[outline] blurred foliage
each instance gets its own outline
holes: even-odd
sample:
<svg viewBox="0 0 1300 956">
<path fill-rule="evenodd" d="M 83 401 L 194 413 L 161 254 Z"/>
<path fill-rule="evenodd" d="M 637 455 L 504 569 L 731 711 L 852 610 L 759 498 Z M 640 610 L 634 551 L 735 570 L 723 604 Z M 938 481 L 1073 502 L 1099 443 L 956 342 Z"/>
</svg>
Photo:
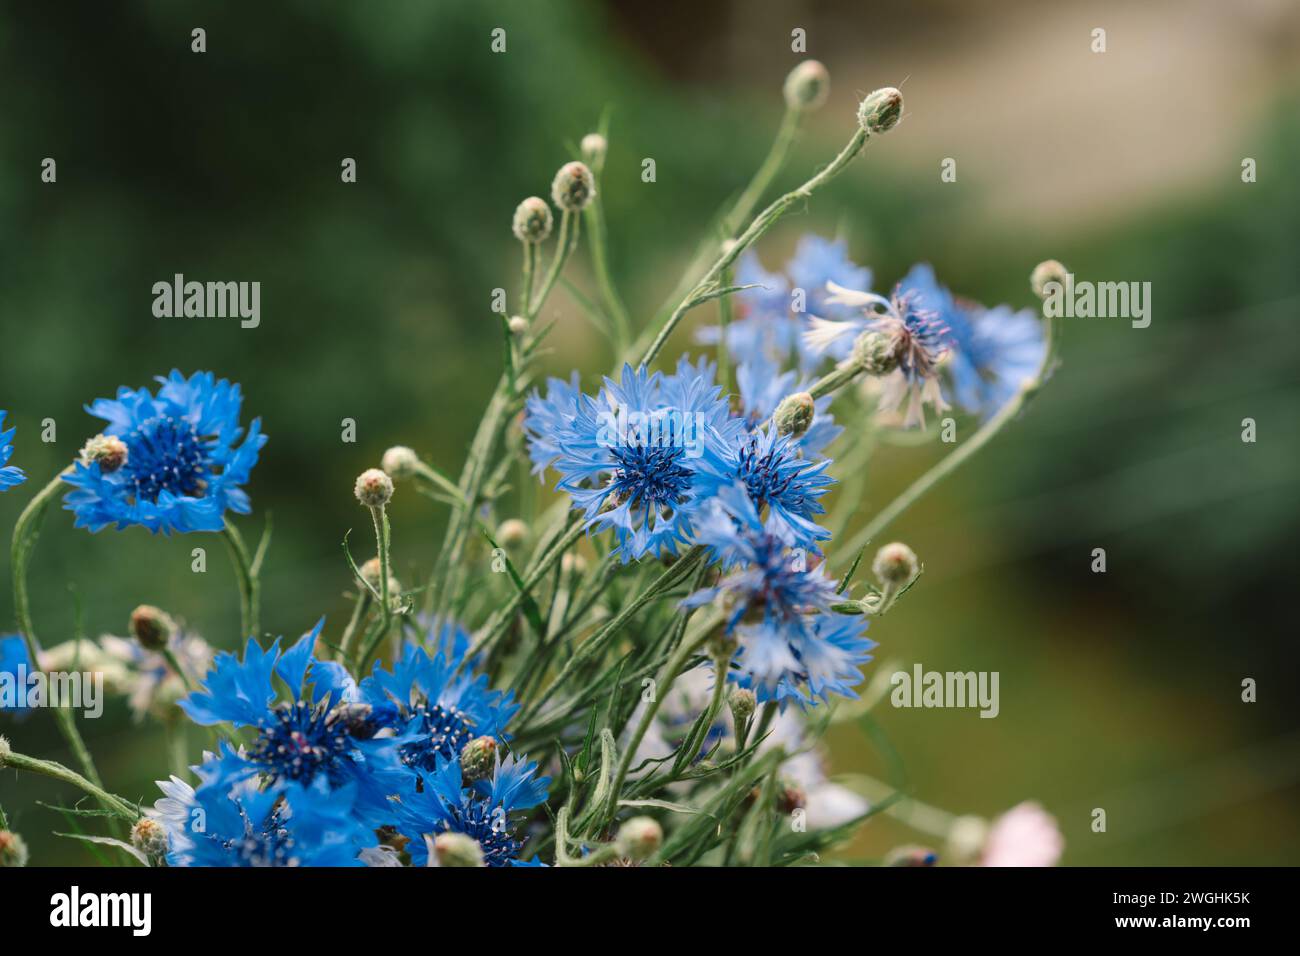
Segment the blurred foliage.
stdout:
<svg viewBox="0 0 1300 956">
<path fill-rule="evenodd" d="M 518 253 L 507 224 L 519 198 L 547 193 L 552 173 L 608 106 L 612 142 L 604 185 L 615 273 L 640 323 L 659 306 L 715 208 L 742 187 L 776 127 L 786 62 L 774 62 L 764 89 L 677 88 L 616 34 L 602 9 L 585 3 L 291 3 L 250 7 L 160 1 L 80 7 L 75 19 L 13 4 L 0 22 L 0 81 L 7 92 L 0 148 L 0 404 L 19 428 L 16 458 L 39 488 L 96 427 L 81 405 L 171 369 L 209 369 L 244 384 L 247 416 L 261 415 L 271 440 L 252 483 L 254 537 L 264 510 L 277 517 L 265 578 L 264 622 L 275 633 L 298 634 L 322 614 L 343 615 L 342 533 L 366 527 L 350 485 L 391 443 L 409 444 L 454 475 L 498 371 L 498 329 L 487 309 L 493 287 L 515 288 Z M 1014 234 L 988 234 L 924 171 L 889 164 L 887 141 L 759 247 L 766 265 L 778 265 L 803 230 L 844 231 L 882 289 L 923 258 L 955 289 L 978 300 L 1030 304 L 1025 278 L 1039 258 L 1060 257 L 1082 278 L 1151 281 L 1155 313 L 1149 330 L 1118 320 L 1066 321 L 1063 368 L 1034 407 L 965 472 L 893 527 L 928 563 L 920 586 L 873 630 L 883 660 L 1002 672 L 1002 718 L 983 722 L 970 712 L 886 711 L 880 715 L 919 797 L 960 812 L 995 813 L 1032 796 L 1061 816 L 1069 862 L 1295 862 L 1295 781 L 1266 751 L 1229 770 L 1214 762 L 1295 729 L 1296 705 L 1273 676 L 1294 671 L 1293 625 L 1281 612 L 1296 566 L 1300 345 L 1292 327 L 1299 299 L 1300 194 L 1294 176 L 1273 172 L 1246 186 L 1230 168 L 1217 186 L 1169 208 L 1137 210 L 1124 227 L 1078 235 L 1054 222 Z M 214 538 L 204 579 L 188 570 L 196 538 L 158 540 L 138 530 L 89 536 L 52 513 L 34 563 L 35 616 L 47 645 L 72 636 L 74 582 L 89 634 L 123 630 L 131 607 L 145 601 L 166 606 L 222 648 L 238 644 L 234 581 Z M 260 280 L 262 327 L 243 331 L 234 320 L 158 320 L 150 314 L 152 284 L 178 272 L 202 280 Z M 132 726 L 120 705 L 84 732 L 116 791 L 152 801 L 162 734 Z M 63 822 L 32 802 L 70 799 L 44 783 L 7 778 L 0 799 L 40 862 L 86 861 L 85 850 L 48 835 Z M 397 573 L 421 580 L 439 541 L 441 515 L 400 491 L 393 510 Z M 610 356 L 572 308 L 559 308 L 553 369 L 604 370 Z M 943 451 L 899 448 L 883 455 L 857 513 L 868 516 Z M 1282 99 L 1258 155 L 1261 171 L 1300 170 L 1300 111 Z M 840 130 L 824 116 L 799 143 L 778 186 L 792 185 L 836 150 L 852 119 Z M 852 730 L 832 735 L 835 769 L 884 773 L 885 759 Z M 52 723 L 39 714 L 19 726 L 0 724 L 29 753 L 61 755 Z M 878 857 L 907 832 L 885 821 L 868 828 L 847 854 Z M 10 529 L 32 486 L 0 498 L 0 527 Z M 1110 835 L 1088 834 L 1091 807 L 1114 806 Z M 1210 768 L 1181 787 L 1145 785 L 1198 765 Z M 1260 679 L 1261 703 L 1238 704 L 1241 677 Z M 39 184 L 40 159 L 58 159 L 58 185 Z M 1092 548 L 1107 548 L 1109 573 L 1089 573 Z M 358 184 L 339 182 L 342 157 L 358 160 Z M 1240 421 L 1256 418 L 1260 442 L 1243 446 Z M 207 29 L 207 54 L 189 52 L 193 26 Z M 656 158 L 658 183 L 640 182 L 641 157 Z M 505 27 L 509 52 L 491 54 L 489 32 Z M 357 444 L 340 442 L 342 418 L 358 422 Z M 39 442 L 42 419 L 57 421 L 58 442 Z"/>
</svg>

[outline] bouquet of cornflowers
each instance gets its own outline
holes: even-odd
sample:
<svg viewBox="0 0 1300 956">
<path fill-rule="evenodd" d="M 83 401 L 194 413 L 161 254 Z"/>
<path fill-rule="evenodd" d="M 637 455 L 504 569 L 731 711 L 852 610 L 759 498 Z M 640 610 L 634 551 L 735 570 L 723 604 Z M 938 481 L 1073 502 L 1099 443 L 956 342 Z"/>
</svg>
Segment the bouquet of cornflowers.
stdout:
<svg viewBox="0 0 1300 956">
<path fill-rule="evenodd" d="M 879 89 L 861 101 L 849 142 L 824 168 L 756 213 L 806 115 L 824 103 L 830 80 L 821 64 L 806 60 L 785 80 L 786 115 L 769 155 L 702 244 L 667 306 L 638 329 L 609 277 L 600 191 L 607 134 L 590 133 L 552 180 L 551 199 L 525 198 L 512 219 L 523 256 L 518 308 L 500 310 L 503 367 L 458 480 L 447 477 L 405 445 L 392 447 L 353 486 L 374 533 L 374 557 L 358 562 L 345 535 L 343 550 L 355 600 L 341 627 L 304 612 L 298 639 L 269 638 L 261 626 L 260 577 L 271 535 L 249 548 L 233 517 L 253 511 L 246 489 L 266 438 L 259 418 L 243 424 L 241 387 L 207 372 L 169 375 L 86 406 L 105 426 L 22 512 L 13 534 L 15 634 L 0 638 L 1 703 L 10 716 L 28 720 L 68 669 L 91 669 L 128 700 L 136 719 L 164 721 L 177 745 L 171 773 L 152 800 L 119 797 L 102 781 L 69 707 L 52 708 L 77 769 L 29 756 L 0 736 L 0 768 L 49 775 L 89 795 L 72 808 L 104 832 L 78 835 L 148 866 L 456 866 L 785 865 L 813 863 L 879 812 L 898 813 L 928 839 L 888 854 L 885 864 L 1052 864 L 1062 848 L 1053 818 L 1027 802 L 992 822 L 939 810 L 867 777 L 828 778 L 818 743 L 831 723 L 862 716 L 887 695 L 888 673 L 870 664 L 889 633 L 879 622 L 914 586 L 923 568 L 905 543 L 876 543 L 888 525 L 1017 416 L 1045 382 L 1055 363 L 1051 325 L 1028 310 L 984 307 L 954 295 L 922 264 L 881 293 L 871 271 L 852 262 L 846 242 L 806 235 L 783 271 L 768 272 L 755 247 L 789 208 L 806 203 L 904 115 L 899 90 Z M 59 497 L 78 527 L 223 536 L 236 570 L 244 647 L 216 653 L 194 629 L 158 606 L 137 607 L 128 634 L 42 647 L 31 615 L 26 571 L 46 510 Z M 972 433 L 863 526 L 847 534 L 871 454 L 903 430 L 930 441 L 958 414 L 971 417 Z M 536 377 L 549 327 L 541 313 L 559 283 L 609 340 L 620 361 L 600 382 Z M 388 503 L 407 488 L 448 512 L 447 530 L 426 582 L 396 579 Z M 664 361 L 664 345 L 692 311 L 712 302 L 718 319 L 694 333 L 699 352 Z M 24 482 L 0 411 L 0 492 Z M 586 296 L 563 273 L 585 239 L 597 288 Z M 0 814 L 0 862 L 21 865 L 27 850 Z M 1039 296 L 1065 273 L 1049 260 L 1030 279 Z M 539 480 L 559 492 L 548 501 L 535 492 Z"/>
</svg>

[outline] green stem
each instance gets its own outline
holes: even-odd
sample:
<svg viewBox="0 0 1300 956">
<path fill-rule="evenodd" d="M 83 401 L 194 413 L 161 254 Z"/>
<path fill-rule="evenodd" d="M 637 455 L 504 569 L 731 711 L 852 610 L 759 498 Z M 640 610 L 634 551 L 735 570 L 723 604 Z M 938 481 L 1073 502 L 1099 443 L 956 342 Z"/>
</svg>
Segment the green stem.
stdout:
<svg viewBox="0 0 1300 956">
<path fill-rule="evenodd" d="M 686 313 L 693 307 L 697 298 L 709 290 L 724 272 L 794 204 L 808 200 L 813 193 L 839 174 L 863 149 L 871 133 L 860 126 L 849 141 L 832 162 L 800 186 L 778 198 L 759 214 L 734 242 L 725 247 L 720 256 L 692 291 L 686 295 L 661 328 L 640 359 L 640 364 L 648 366 L 654 360 Z"/>
<path fill-rule="evenodd" d="M 104 790 L 102 785 L 92 781 L 59 763 L 31 757 L 11 751 L 0 759 L 0 767 L 6 769 L 11 768 L 47 776 L 75 786 L 97 799 L 107 810 L 128 821 L 135 821 L 139 816 L 137 809 L 125 800 Z"/>
<path fill-rule="evenodd" d="M 241 534 L 231 520 L 227 517 L 224 522 L 222 534 L 227 544 L 235 572 L 240 593 L 241 629 L 245 638 L 256 638 L 259 630 L 258 615 L 258 594 L 257 579 L 253 572 L 250 556 Z"/>
<path fill-rule="evenodd" d="M 32 499 L 21 513 L 15 525 L 11 553 L 15 614 L 33 668 L 40 668 L 40 645 L 35 629 L 31 611 L 27 574 L 31 557 L 39 538 L 42 520 L 49 505 L 63 489 L 63 477 L 72 472 L 74 467 L 70 466 L 61 472 Z M 75 715 L 70 708 L 53 708 L 56 721 L 78 764 L 87 778 L 96 786 L 102 787 L 102 781 L 76 724 Z"/>
<path fill-rule="evenodd" d="M 615 288 L 609 268 L 607 249 L 607 237 L 601 196 L 599 188 L 595 197 L 584 211 L 590 234 L 589 243 L 593 269 L 601 297 L 607 313 L 613 320 L 613 337 L 616 355 L 622 355 L 626 350 L 630 341 L 631 325 L 627 311 Z"/>
<path fill-rule="evenodd" d="M 360 589 L 353 607 L 352 613 L 341 640 L 340 645 L 340 659 L 346 666 L 359 668 L 360 661 L 354 659 L 360 624 L 370 600 L 369 591 L 364 587 Z M 356 675 L 361 676 L 358 670 Z"/>
</svg>

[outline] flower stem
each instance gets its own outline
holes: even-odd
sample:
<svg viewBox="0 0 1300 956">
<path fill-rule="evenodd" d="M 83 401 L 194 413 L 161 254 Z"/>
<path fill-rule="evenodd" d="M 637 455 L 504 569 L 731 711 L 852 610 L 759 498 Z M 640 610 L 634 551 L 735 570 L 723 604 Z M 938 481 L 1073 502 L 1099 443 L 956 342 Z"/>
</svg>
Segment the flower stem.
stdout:
<svg viewBox="0 0 1300 956">
<path fill-rule="evenodd" d="M 800 186 L 776 199 L 757 216 L 735 241 L 723 250 L 719 257 L 691 292 L 686 295 L 661 328 L 640 359 L 640 363 L 647 366 L 654 360 L 697 297 L 714 285 L 723 273 L 795 203 L 809 199 L 814 192 L 839 174 L 864 147 L 871 134 L 860 125 L 849 141 L 832 162 Z"/>
<path fill-rule="evenodd" d="M 137 809 L 125 800 L 104 790 L 101 785 L 56 762 L 35 758 L 14 752 L 10 752 L 3 757 L 2 767 L 6 769 L 11 768 L 47 776 L 75 786 L 94 797 L 108 810 L 117 816 L 129 821 L 135 821 L 139 816 Z"/>
<path fill-rule="evenodd" d="M 250 556 L 241 534 L 229 518 L 225 519 L 221 532 L 228 546 L 236 576 L 240 594 L 241 628 L 245 638 L 256 637 L 259 628 L 258 615 L 259 599 L 257 577 L 253 572 Z"/>
<path fill-rule="evenodd" d="M 74 470 L 70 466 L 57 475 L 25 507 L 15 524 L 11 553 L 15 614 L 33 668 L 40 668 L 40 644 L 36 634 L 31 611 L 27 574 L 31 556 L 39 538 L 42 522 L 47 508 L 62 489 L 64 476 Z M 78 764 L 89 781 L 96 787 L 103 786 L 90 753 L 76 725 L 75 714 L 70 708 L 53 708 L 56 721 Z"/>
</svg>

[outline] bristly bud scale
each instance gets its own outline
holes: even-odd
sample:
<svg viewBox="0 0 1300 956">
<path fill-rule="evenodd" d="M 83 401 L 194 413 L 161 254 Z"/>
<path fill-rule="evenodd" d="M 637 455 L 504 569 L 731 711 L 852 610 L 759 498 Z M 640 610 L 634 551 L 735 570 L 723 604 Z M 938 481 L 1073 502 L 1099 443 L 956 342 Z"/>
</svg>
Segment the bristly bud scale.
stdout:
<svg viewBox="0 0 1300 956">
<path fill-rule="evenodd" d="M 896 337 L 880 331 L 865 331 L 855 340 L 852 353 L 852 360 L 869 375 L 876 376 L 886 375 L 897 369 L 899 362 L 899 343 Z"/>
</svg>

